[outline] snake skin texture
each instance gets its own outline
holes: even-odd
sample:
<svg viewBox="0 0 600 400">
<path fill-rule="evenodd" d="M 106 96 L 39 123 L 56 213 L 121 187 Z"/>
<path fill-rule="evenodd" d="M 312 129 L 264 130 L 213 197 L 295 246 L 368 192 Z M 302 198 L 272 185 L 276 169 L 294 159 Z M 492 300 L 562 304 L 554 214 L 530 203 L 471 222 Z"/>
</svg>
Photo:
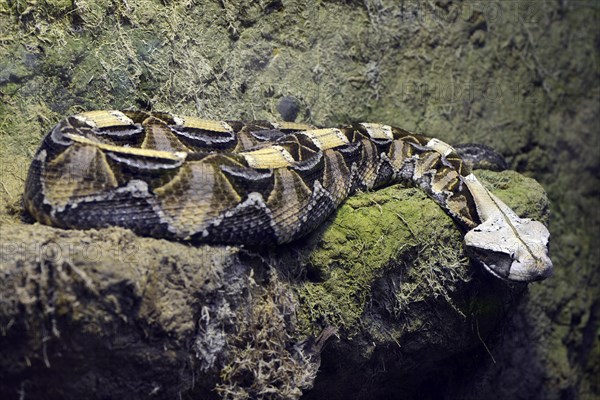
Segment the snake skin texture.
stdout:
<svg viewBox="0 0 600 400">
<path fill-rule="evenodd" d="M 288 122 L 276 123 L 265 121 L 217 121 L 157 112 L 101 110 L 82 113 L 63 119 L 44 139 L 30 167 L 24 195 L 24 207 L 41 223 L 63 228 L 85 229 L 121 226 L 141 235 L 209 243 L 262 245 L 287 243 L 308 234 L 323 222 L 346 198 L 359 190 L 371 190 L 403 180 L 420 187 L 466 230 L 465 243 L 468 253 L 494 275 L 506 280 L 525 281 L 544 279 L 552 269 L 547 248 L 549 233 L 542 223 L 521 218 L 482 186 L 453 148 L 441 141 L 382 124 L 359 123 L 344 127 L 318 129 L 308 125 Z"/>
</svg>

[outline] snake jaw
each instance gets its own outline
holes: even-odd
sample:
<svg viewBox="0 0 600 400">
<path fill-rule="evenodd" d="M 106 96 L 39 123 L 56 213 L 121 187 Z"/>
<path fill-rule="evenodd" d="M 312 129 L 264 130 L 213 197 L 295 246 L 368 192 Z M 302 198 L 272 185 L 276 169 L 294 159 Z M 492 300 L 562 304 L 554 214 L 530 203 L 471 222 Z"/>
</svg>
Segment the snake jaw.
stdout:
<svg viewBox="0 0 600 400">
<path fill-rule="evenodd" d="M 503 215 L 498 218 L 490 219 L 466 233 L 464 240 L 467 251 L 484 266 L 484 268 L 495 276 L 508 281 L 525 282 L 542 280 L 551 275 L 553 266 L 548 254 L 548 248 L 549 232 L 542 223 L 528 219 L 522 219 L 512 215 L 509 221 Z"/>
</svg>

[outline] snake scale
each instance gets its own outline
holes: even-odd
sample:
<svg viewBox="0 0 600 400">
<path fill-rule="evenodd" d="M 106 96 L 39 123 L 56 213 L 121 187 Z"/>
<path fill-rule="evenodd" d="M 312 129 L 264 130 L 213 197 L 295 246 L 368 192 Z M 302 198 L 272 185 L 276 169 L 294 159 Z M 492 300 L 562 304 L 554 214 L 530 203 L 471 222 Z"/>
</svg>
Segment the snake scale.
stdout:
<svg viewBox="0 0 600 400">
<path fill-rule="evenodd" d="M 542 223 L 519 217 L 479 182 L 453 148 L 443 142 L 387 125 L 360 123 L 345 127 L 320 129 L 296 123 L 217 121 L 157 112 L 103 110 L 86 112 L 65 118 L 46 135 L 31 164 L 24 194 L 24 207 L 39 222 L 57 227 L 86 229 L 119 226 L 147 236 L 212 243 L 258 245 L 287 243 L 307 234 L 317 227 L 349 196 L 358 190 L 370 190 L 401 181 L 410 182 L 420 187 L 466 230 L 464 241 L 467 254 L 494 275 L 508 281 L 531 281 L 545 279 L 553 269 L 548 253 L 549 232 Z"/>
</svg>

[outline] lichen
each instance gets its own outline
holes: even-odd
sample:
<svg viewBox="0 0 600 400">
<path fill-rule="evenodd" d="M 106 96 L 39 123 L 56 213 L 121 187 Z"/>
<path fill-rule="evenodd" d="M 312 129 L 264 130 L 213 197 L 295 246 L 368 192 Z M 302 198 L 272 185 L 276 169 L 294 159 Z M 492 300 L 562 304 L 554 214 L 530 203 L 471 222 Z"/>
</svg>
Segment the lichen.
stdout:
<svg viewBox="0 0 600 400">
<path fill-rule="evenodd" d="M 362 120 L 388 123 L 436 136 L 450 143 L 478 142 L 490 145 L 508 157 L 511 168 L 540 180 L 551 199 L 550 232 L 555 275 L 540 285 L 531 285 L 515 315 L 509 339 L 493 353 L 498 364 L 479 365 L 482 374 L 469 379 L 480 390 L 464 391 L 471 399 L 508 394 L 525 398 L 535 395 L 553 398 L 575 394 L 597 396 L 598 347 L 596 298 L 600 249 L 597 245 L 598 207 L 598 57 L 597 34 L 598 8 L 591 2 L 395 2 L 391 1 L 339 2 L 263 1 L 250 3 L 239 0 L 203 3 L 200 8 L 193 1 L 29 0 L 0 3 L 0 222 L 14 238 L 1 237 L 5 257 L 12 243 L 46 235 L 41 227 L 21 222 L 20 199 L 29 162 L 41 138 L 63 115 L 95 108 L 139 107 L 217 118 L 277 119 L 276 106 L 282 96 L 293 96 L 299 103 L 298 120 L 327 126 Z M 407 220 L 411 228 L 377 230 L 363 221 L 353 231 L 332 222 L 317 253 L 301 255 L 311 260 L 307 272 L 299 265 L 292 271 L 308 280 L 292 279 L 300 303 L 298 315 L 304 336 L 331 322 L 343 327 L 342 334 L 360 336 L 360 327 L 371 327 L 372 337 L 384 340 L 401 338 L 403 329 L 417 330 L 431 322 L 416 312 L 406 324 L 384 331 L 379 320 L 369 319 L 378 306 L 394 317 L 429 302 L 416 303 L 434 283 L 417 274 L 445 280 L 476 267 L 464 263 L 453 223 L 436 232 L 432 227 L 420 228 L 424 221 L 438 221 L 438 217 L 420 220 L 417 206 L 396 215 L 387 201 L 383 214 L 366 193 L 364 205 L 373 209 L 369 216 L 402 227 Z M 526 181 L 508 187 L 499 180 L 494 191 L 522 215 L 533 216 L 546 199 L 530 196 L 531 185 Z M 467 305 L 449 295 L 459 315 L 494 315 L 499 307 L 489 296 Z M 349 204 L 338 213 L 345 225 L 368 216 Z M 446 234 L 449 249 L 441 250 L 430 244 L 431 234 Z M 68 312 L 68 296 L 63 296 L 59 312 Z M 449 304 L 445 294 L 438 292 L 439 307 Z M 378 251 L 397 260 L 388 264 Z M 395 194 L 403 203 L 411 199 Z M 167 298 L 160 307 L 170 306 Z"/>
<path fill-rule="evenodd" d="M 221 381 L 214 389 L 224 399 L 230 400 L 265 399 L 298 399 L 302 394 L 302 390 L 312 387 L 318 367 L 318 354 L 309 354 L 299 341 L 293 347 L 294 337 L 294 324 L 289 322 L 295 315 L 295 303 L 288 288 L 279 281 L 275 273 L 271 272 L 268 284 L 258 290 L 249 315 L 240 315 L 236 325 L 236 334 L 229 340 L 231 362 L 222 368 L 220 373 Z"/>
</svg>

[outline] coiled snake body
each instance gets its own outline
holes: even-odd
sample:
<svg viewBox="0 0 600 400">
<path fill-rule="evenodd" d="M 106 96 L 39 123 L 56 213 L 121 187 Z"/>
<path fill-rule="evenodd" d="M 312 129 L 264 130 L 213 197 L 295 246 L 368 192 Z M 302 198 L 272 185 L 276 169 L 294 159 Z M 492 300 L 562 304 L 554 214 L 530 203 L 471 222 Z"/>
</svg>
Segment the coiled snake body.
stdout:
<svg viewBox="0 0 600 400">
<path fill-rule="evenodd" d="M 443 142 L 385 125 L 363 123 L 341 128 L 315 129 L 307 125 L 292 123 L 217 121 L 152 112 L 103 110 L 87 112 L 65 118 L 44 139 L 31 165 L 24 195 L 24 206 L 39 222 L 60 227 L 82 229 L 121 226 L 143 235 L 201 242 L 242 244 L 286 243 L 305 235 L 319 225 L 350 195 L 358 189 L 369 190 L 399 181 L 410 181 L 421 187 L 467 231 L 464 240 L 469 255 L 483 264 L 488 271 L 501 278 L 516 281 L 531 281 L 545 278 L 553 268 L 547 250 L 549 232 L 540 222 L 520 218 L 507 206 L 482 186 L 452 148 Z"/>
</svg>

